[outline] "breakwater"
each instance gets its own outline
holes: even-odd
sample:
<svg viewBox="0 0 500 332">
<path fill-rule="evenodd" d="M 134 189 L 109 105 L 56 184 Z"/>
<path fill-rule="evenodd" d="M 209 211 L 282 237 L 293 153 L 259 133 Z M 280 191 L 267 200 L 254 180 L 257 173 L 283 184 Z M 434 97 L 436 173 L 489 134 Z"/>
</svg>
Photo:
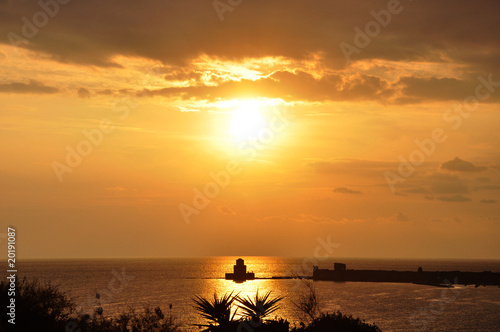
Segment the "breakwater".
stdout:
<svg viewBox="0 0 500 332">
<path fill-rule="evenodd" d="M 421 267 L 416 271 L 373 270 L 358 270 L 346 269 L 345 264 L 339 263 L 335 263 L 333 270 L 327 269 L 320 269 L 314 265 L 312 279 L 316 280 L 344 282 L 350 281 L 365 282 L 386 282 L 422 284 L 438 286 L 449 286 L 453 284 L 472 285 L 478 286 L 495 285 L 500 286 L 500 273 L 495 273 L 490 271 L 478 272 L 444 271 L 424 271 Z"/>
</svg>

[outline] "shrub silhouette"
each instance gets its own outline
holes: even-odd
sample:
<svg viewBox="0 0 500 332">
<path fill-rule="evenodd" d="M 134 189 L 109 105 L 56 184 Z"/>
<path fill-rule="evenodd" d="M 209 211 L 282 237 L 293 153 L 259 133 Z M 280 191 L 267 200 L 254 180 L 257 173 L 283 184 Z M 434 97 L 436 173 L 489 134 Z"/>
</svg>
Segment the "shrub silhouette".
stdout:
<svg viewBox="0 0 500 332">
<path fill-rule="evenodd" d="M 321 307 L 319 297 L 316 289 L 312 283 L 302 278 L 301 280 L 307 291 L 303 294 L 299 294 L 299 299 L 297 302 L 293 301 L 292 302 L 302 315 L 301 319 L 311 322 L 321 314 Z"/>
<path fill-rule="evenodd" d="M 145 308 L 144 313 L 137 313 L 131 309 L 128 313 L 123 313 L 117 318 L 106 318 L 101 315 L 75 315 L 75 303 L 63 292 L 59 288 L 48 283 L 43 284 L 37 281 L 28 281 L 24 279 L 20 282 L 16 280 L 16 292 L 15 296 L 16 312 L 15 325 L 8 323 L 9 316 L 3 314 L 0 319 L 0 331 L 5 332 L 23 331 L 50 332 L 122 332 L 126 331 L 139 332 L 174 332 L 180 330 L 171 312 L 165 315 L 160 307 L 150 308 Z M 0 286 L 0 303 L 6 307 L 11 298 L 8 294 L 9 284 L 1 281 Z"/>
<path fill-rule="evenodd" d="M 25 278 L 22 281 L 16 280 L 15 309 L 16 316 L 15 325 L 8 323 L 9 317 L 4 314 L 0 320 L 1 331 L 38 331 L 42 332 L 49 331 L 64 331 L 64 326 L 70 315 L 74 310 L 74 302 L 64 293 L 54 286 L 49 283 L 42 284 L 37 281 L 28 282 Z M 11 297 L 8 294 L 9 284 L 1 281 L 0 286 L 0 303 L 8 305 Z"/>
<path fill-rule="evenodd" d="M 213 323 L 217 326 L 224 327 L 230 326 L 234 319 L 237 309 L 231 314 L 233 303 L 236 299 L 236 296 L 233 296 L 233 291 L 229 294 L 225 294 L 224 296 L 218 297 L 215 291 L 213 300 L 209 300 L 199 296 L 195 296 L 192 300 L 196 303 L 194 307 L 202 317 L 210 322 L 206 325 L 196 325 L 202 327 L 207 327 L 206 331 L 210 331 L 210 328 L 214 326 Z"/>
<path fill-rule="evenodd" d="M 312 321 L 307 327 L 302 322 L 300 328 L 293 328 L 291 332 L 329 332 L 333 331 L 340 332 L 380 332 L 381 330 L 376 326 L 372 324 L 368 324 L 358 318 L 354 318 L 351 316 L 346 316 L 339 311 L 332 314 L 322 314 L 314 319 Z"/>
<path fill-rule="evenodd" d="M 261 322 L 263 318 L 268 317 L 270 314 L 279 309 L 278 303 L 284 298 L 282 297 L 277 297 L 269 298 L 272 292 L 270 291 L 263 296 L 259 296 L 258 289 L 254 299 L 250 298 L 251 297 L 244 298 L 237 296 L 236 299 L 239 304 L 238 307 L 243 311 L 243 315 L 252 320 L 256 322 Z"/>
<path fill-rule="evenodd" d="M 89 315 L 83 316 L 79 316 L 74 325 L 76 328 L 71 332 L 92 332 L 96 331 L 109 332 L 166 332 L 174 332 L 180 330 L 178 325 L 175 319 L 171 313 L 165 315 L 160 307 L 150 308 L 146 306 L 144 313 L 138 314 L 131 308 L 129 312 L 120 314 L 118 318 L 105 318 L 96 314 L 92 319 Z"/>
<path fill-rule="evenodd" d="M 195 303 L 195 308 L 201 316 L 207 320 L 209 324 L 194 325 L 200 327 L 206 327 L 203 331 L 210 332 L 240 332 L 244 331 L 259 332 L 289 332 L 289 322 L 283 319 L 269 320 L 263 321 L 263 318 L 268 316 L 279 308 L 277 303 L 284 298 L 278 297 L 270 298 L 271 291 L 262 296 L 257 292 L 254 299 L 249 297 L 245 298 L 240 297 L 232 292 L 221 297 L 218 297 L 216 291 L 212 300 L 209 300 L 200 296 L 196 296 L 193 300 Z M 243 313 L 243 318 L 237 320 L 234 318 L 238 309 L 241 309 Z M 239 304 L 233 313 L 232 309 L 236 300 Z"/>
</svg>

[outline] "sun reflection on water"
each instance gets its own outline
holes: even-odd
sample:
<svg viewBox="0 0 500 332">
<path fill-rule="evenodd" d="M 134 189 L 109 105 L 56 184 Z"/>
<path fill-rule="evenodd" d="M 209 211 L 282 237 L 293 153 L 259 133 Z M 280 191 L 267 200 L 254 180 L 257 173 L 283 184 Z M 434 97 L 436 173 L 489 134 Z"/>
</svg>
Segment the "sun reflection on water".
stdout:
<svg viewBox="0 0 500 332">
<path fill-rule="evenodd" d="M 219 297 L 228 294 L 232 293 L 241 297 L 254 299 L 257 292 L 261 295 L 271 291 L 271 297 L 285 297 L 279 304 L 279 309 L 273 313 L 271 318 L 279 317 L 288 318 L 296 316 L 296 309 L 292 304 L 290 300 L 294 295 L 294 285 L 299 280 L 270 279 L 275 276 L 291 275 L 291 271 L 283 270 L 282 265 L 277 257 L 244 257 L 247 272 L 254 272 L 257 279 L 240 282 L 235 282 L 231 280 L 224 280 L 225 272 L 233 272 L 233 267 L 238 257 L 215 257 L 211 265 L 212 267 L 216 266 L 215 270 L 209 271 L 217 275 L 216 279 L 204 279 L 197 295 L 212 300 L 215 292 Z M 236 318 L 241 317 L 239 309 L 236 314 Z M 232 309 L 235 310 L 236 306 Z"/>
<path fill-rule="evenodd" d="M 296 310 L 293 306 L 290 301 L 293 292 L 290 292 L 290 287 L 286 287 L 282 280 L 274 280 L 270 279 L 258 280 L 249 280 L 241 283 L 237 283 L 230 280 L 216 279 L 206 279 L 203 286 L 203 291 L 197 295 L 199 295 L 211 300 L 216 292 L 218 297 L 233 292 L 233 295 L 238 295 L 241 297 L 247 297 L 254 298 L 258 289 L 260 295 L 271 291 L 271 297 L 284 296 L 284 300 L 279 303 L 280 308 L 272 314 L 272 318 L 278 317 L 289 318 L 296 315 Z M 239 309 L 236 314 L 236 318 L 241 317 Z M 235 310 L 236 306 L 232 308 Z"/>
<path fill-rule="evenodd" d="M 247 266 L 247 272 L 254 272 L 256 278 L 271 278 L 274 276 L 292 275 L 294 273 L 290 269 L 285 258 L 277 257 L 251 256 L 242 256 Z M 239 257 L 237 256 L 228 256 L 224 257 L 219 257 L 207 258 L 208 261 L 206 265 L 210 270 L 199 271 L 206 274 L 201 277 L 214 278 L 224 278 L 226 272 L 233 272 L 233 266 Z M 312 274 L 312 265 L 310 268 Z"/>
</svg>

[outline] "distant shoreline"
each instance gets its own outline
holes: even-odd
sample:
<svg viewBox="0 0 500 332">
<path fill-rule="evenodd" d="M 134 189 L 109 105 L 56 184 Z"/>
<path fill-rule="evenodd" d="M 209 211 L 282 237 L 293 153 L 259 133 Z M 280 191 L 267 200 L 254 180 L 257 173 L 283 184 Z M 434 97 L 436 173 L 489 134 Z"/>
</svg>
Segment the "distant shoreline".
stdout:
<svg viewBox="0 0 500 332">
<path fill-rule="evenodd" d="M 348 269 L 345 263 L 334 263 L 334 270 L 326 269 L 319 269 L 317 265 L 313 267 L 313 280 L 332 281 L 343 282 L 348 281 L 371 282 L 386 282 L 409 283 L 445 287 L 453 287 L 454 284 L 482 286 L 491 285 L 496 286 L 500 286 L 500 274 L 487 270 L 481 272 L 461 271 L 457 270 L 449 271 L 426 271 L 421 267 L 416 271 L 380 270 L 364 270 Z"/>
</svg>

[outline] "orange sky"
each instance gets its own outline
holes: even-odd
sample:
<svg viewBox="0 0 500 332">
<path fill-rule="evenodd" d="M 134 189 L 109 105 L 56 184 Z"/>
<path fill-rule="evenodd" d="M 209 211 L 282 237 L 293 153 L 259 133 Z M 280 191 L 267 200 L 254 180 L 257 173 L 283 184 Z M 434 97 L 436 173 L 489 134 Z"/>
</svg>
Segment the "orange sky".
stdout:
<svg viewBox="0 0 500 332">
<path fill-rule="evenodd" d="M 364 257 L 469 258 L 500 258 L 500 156 L 499 152 L 500 56 L 498 2 L 410 1 L 244 1 L 235 6 L 226 1 L 52 1 L 44 8 L 35 2 L 0 1 L 0 151 L 1 155 L 0 234 L 11 224 L 18 229 L 18 257 L 32 258 L 126 257 L 228 255 L 266 255 L 313 256 L 319 239 L 329 237 L 338 245 L 332 256 Z"/>
</svg>

